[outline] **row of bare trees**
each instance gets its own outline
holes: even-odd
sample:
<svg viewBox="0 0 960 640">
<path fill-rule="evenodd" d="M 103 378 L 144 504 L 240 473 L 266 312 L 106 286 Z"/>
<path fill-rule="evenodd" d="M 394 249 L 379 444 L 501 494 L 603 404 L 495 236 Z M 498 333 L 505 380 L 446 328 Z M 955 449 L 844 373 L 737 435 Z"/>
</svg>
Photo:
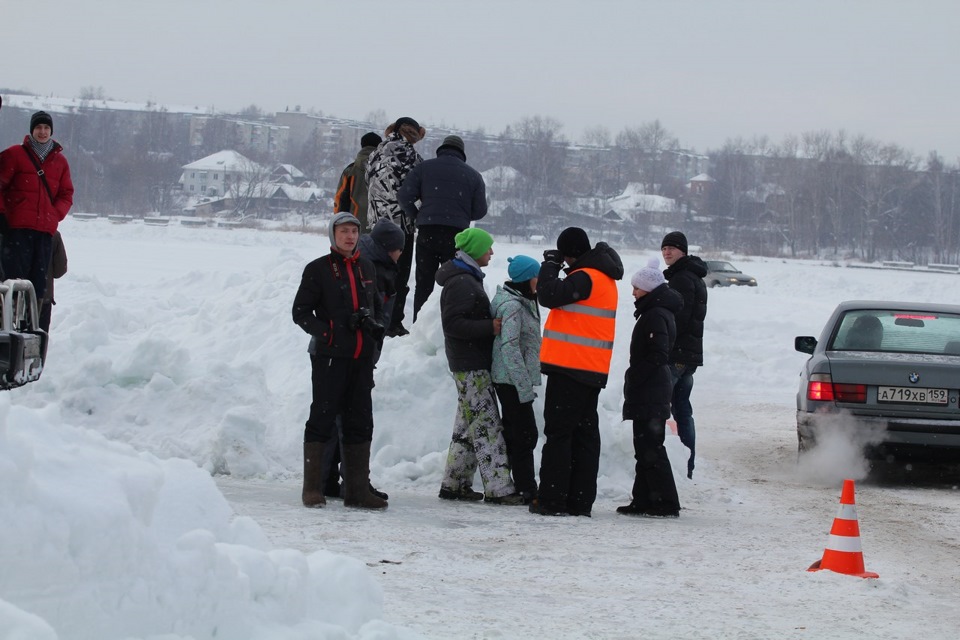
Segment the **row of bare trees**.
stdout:
<svg viewBox="0 0 960 640">
<path fill-rule="evenodd" d="M 898 145 L 880 143 L 863 136 L 849 137 L 843 132 L 819 131 L 785 139 L 780 145 L 770 145 L 766 140 L 730 141 L 721 149 L 711 153 L 711 175 L 718 181 L 702 209 L 716 220 L 717 243 L 725 246 L 754 242 L 766 231 L 768 240 L 775 234 L 779 241 L 770 243 L 775 251 L 785 250 L 793 255 L 850 254 L 867 260 L 898 259 L 920 262 L 957 263 L 960 258 L 960 172 L 933 151 L 923 160 Z M 756 250 L 756 246 L 733 247 Z"/>
<path fill-rule="evenodd" d="M 477 170 L 511 166 L 516 177 L 489 190 L 491 198 L 505 200 L 528 221 L 552 202 L 582 202 L 569 206 L 585 215 L 596 215 L 598 201 L 622 193 L 629 182 L 641 183 L 646 192 L 678 199 L 685 217 L 677 225 L 709 220 L 709 243 L 718 248 L 799 255 L 849 252 L 865 259 L 900 258 L 915 261 L 957 262 L 960 257 L 960 181 L 957 168 L 933 152 L 923 160 L 902 147 L 840 132 L 815 131 L 787 137 L 776 145 L 766 138 L 729 140 L 721 149 L 709 151 L 709 173 L 716 181 L 705 195 L 690 195 L 687 184 L 692 172 L 676 165 L 683 152 L 679 139 L 657 119 L 613 133 L 601 126 L 590 128 L 576 146 L 564 135 L 562 122 L 540 115 L 520 119 L 495 136 L 479 130 L 468 136 L 468 159 Z M 68 149 L 81 209 L 109 212 L 165 211 L 175 208 L 182 165 L 222 149 L 235 149 L 261 164 L 294 163 L 316 181 L 322 172 L 342 168 L 353 156 L 331 157 L 318 138 L 298 141 L 292 157 L 268 158 L 244 147 L 233 125 L 212 117 L 203 128 L 202 141 L 190 141 L 190 117 L 155 107 L 143 112 L 110 111 L 100 104 L 106 97 L 102 88 L 88 87 L 76 112 L 57 115 L 55 135 Z M 23 121 L 6 110 L 0 116 L 0 137 L 13 142 L 23 138 Z M 437 131 L 437 139 L 427 138 L 420 153 L 429 157 L 443 135 Z M 238 115 L 248 118 L 266 117 L 254 104 Z M 382 125 L 387 116 L 380 110 L 367 118 Z"/>
</svg>

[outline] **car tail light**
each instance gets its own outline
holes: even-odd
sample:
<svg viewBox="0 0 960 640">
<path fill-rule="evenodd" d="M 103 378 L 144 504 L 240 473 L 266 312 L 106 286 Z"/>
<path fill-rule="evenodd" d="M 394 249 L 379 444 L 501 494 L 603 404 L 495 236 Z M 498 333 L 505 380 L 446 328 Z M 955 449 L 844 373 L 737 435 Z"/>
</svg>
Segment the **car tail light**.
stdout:
<svg viewBox="0 0 960 640">
<path fill-rule="evenodd" d="M 866 403 L 866 385 L 860 384 L 833 383 L 829 374 L 814 374 L 808 383 L 807 394 L 808 399 L 814 401 L 860 403 Z"/>
</svg>

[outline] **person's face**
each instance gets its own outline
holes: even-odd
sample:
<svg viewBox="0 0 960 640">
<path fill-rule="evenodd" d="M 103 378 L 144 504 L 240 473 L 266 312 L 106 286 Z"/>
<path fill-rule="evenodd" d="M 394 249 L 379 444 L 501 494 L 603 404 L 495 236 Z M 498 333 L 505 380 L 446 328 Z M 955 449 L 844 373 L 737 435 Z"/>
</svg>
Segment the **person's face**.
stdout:
<svg viewBox="0 0 960 640">
<path fill-rule="evenodd" d="M 415 144 L 421 139 L 420 130 L 408 124 L 402 124 L 399 130 L 399 134 L 407 141 L 411 144 Z"/>
<path fill-rule="evenodd" d="M 39 143 L 44 144 L 52 137 L 52 129 L 50 125 L 46 124 L 39 124 L 32 130 L 32 137 Z"/>
<path fill-rule="evenodd" d="M 347 223 L 336 225 L 334 232 L 335 242 L 335 250 L 345 256 L 350 256 L 353 254 L 359 239 L 360 232 L 358 225 Z"/>
<path fill-rule="evenodd" d="M 634 299 L 639 299 L 643 297 L 649 293 L 645 291 L 636 287 L 633 287 L 633 291 L 632 291 Z"/>
<path fill-rule="evenodd" d="M 486 253 L 479 257 L 476 261 L 480 267 L 484 267 L 488 265 L 492 256 L 494 253 L 492 247 L 486 251 Z"/>
<path fill-rule="evenodd" d="M 661 249 L 662 256 L 666 264 L 671 267 L 674 263 L 686 254 L 679 249 L 678 247 L 666 246 Z"/>
<path fill-rule="evenodd" d="M 399 259 L 403 251 L 402 249 L 398 249 L 387 252 L 392 261 L 396 263 Z"/>
<path fill-rule="evenodd" d="M 534 277 L 530 279 L 530 289 L 532 293 L 536 293 L 537 289 L 538 279 L 538 277 Z"/>
</svg>

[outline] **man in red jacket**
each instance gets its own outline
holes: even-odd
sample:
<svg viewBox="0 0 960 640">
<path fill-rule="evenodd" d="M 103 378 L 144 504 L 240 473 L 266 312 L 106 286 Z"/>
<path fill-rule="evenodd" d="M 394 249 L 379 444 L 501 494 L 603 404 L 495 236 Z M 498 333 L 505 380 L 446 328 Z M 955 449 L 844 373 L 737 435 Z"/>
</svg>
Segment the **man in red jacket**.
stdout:
<svg viewBox="0 0 960 640">
<path fill-rule="evenodd" d="M 30 132 L 21 145 L 14 145 L 0 153 L 0 187 L 7 230 L 3 235 L 3 246 L 0 255 L 5 278 L 29 279 L 33 284 L 38 302 L 43 299 L 46 286 L 46 273 L 50 263 L 53 235 L 72 205 L 74 190 L 67 161 L 62 153 L 62 148 L 52 137 L 53 125 L 51 116 L 42 110 L 31 115 Z"/>
</svg>

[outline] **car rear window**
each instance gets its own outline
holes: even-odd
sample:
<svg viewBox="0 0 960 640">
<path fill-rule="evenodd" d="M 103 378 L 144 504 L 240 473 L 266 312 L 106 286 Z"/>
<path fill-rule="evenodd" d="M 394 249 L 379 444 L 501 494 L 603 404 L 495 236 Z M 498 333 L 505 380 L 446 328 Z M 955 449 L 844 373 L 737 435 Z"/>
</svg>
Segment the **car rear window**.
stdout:
<svg viewBox="0 0 960 640">
<path fill-rule="evenodd" d="M 847 312 L 841 318 L 830 345 L 830 350 L 851 351 L 870 351 L 896 353 L 943 354 L 960 356 L 960 315 L 918 311 L 903 311 L 860 309 Z"/>
</svg>

